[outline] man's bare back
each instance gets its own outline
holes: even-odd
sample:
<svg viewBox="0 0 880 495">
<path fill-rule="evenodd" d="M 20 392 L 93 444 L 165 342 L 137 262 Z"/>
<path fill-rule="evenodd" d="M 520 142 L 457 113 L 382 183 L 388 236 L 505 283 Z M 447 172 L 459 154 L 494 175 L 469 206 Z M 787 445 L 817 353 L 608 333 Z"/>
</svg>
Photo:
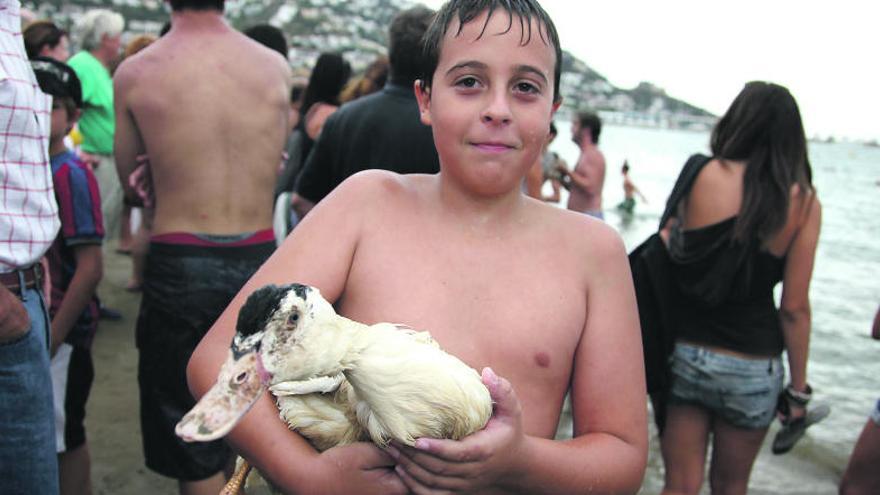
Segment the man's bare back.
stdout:
<svg viewBox="0 0 880 495">
<path fill-rule="evenodd" d="M 122 64 L 115 75 L 117 105 L 116 154 L 123 185 L 135 167 L 135 156 L 146 152 L 149 157 L 156 203 L 153 233 L 184 232 L 228 234 L 260 230 L 271 227 L 272 194 L 286 136 L 289 87 L 289 69 L 282 57 L 240 34 L 227 25 L 219 12 L 186 11 L 173 14 L 173 29 L 146 50 Z"/>
<path fill-rule="evenodd" d="M 604 156 L 595 145 L 589 144 L 583 147 L 580 156 L 573 172 L 571 182 L 570 194 L 567 207 L 569 210 L 581 212 L 597 212 L 602 210 L 602 191 L 604 184 L 606 166 Z"/>
</svg>

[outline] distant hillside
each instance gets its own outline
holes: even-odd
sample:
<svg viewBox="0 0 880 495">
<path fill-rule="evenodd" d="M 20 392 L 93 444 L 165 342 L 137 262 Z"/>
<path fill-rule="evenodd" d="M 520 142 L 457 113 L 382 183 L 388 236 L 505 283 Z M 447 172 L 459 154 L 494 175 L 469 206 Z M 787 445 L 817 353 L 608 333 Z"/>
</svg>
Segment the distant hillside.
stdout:
<svg viewBox="0 0 880 495">
<path fill-rule="evenodd" d="M 260 23 L 269 23 L 283 29 L 291 46 L 289 59 L 295 71 L 306 74 L 320 52 L 330 50 L 343 52 L 356 70 L 362 69 L 378 54 L 385 51 L 387 27 L 395 13 L 416 3 L 409 0 L 226 0 L 226 16 L 238 30 Z M 606 120 L 625 124 L 706 129 L 714 122 L 715 117 L 707 111 L 667 95 L 663 89 L 644 81 L 633 89 L 618 88 L 609 83 L 606 78 L 592 69 L 583 61 L 564 51 L 561 89 L 565 113 L 585 108 L 600 111 Z M 126 16 L 128 30 L 133 33 L 148 32 L 157 33 L 168 18 L 166 6 L 161 0 L 47 0 L 42 2 L 22 2 L 28 7 L 68 28 L 86 10 L 98 7 L 111 8 Z"/>
</svg>

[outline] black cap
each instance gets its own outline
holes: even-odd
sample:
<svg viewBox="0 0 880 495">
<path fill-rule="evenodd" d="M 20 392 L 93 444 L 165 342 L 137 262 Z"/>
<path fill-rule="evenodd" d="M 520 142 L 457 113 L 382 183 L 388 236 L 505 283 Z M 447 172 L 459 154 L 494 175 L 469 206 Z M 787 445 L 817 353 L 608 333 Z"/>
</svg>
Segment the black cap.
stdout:
<svg viewBox="0 0 880 495">
<path fill-rule="evenodd" d="M 81 108 L 83 103 L 81 85 L 80 81 L 73 69 L 69 66 L 52 58 L 46 57 L 34 57 L 30 62 L 35 75 L 41 90 L 45 93 L 57 97 L 65 97 L 72 98 L 77 108 Z"/>
</svg>

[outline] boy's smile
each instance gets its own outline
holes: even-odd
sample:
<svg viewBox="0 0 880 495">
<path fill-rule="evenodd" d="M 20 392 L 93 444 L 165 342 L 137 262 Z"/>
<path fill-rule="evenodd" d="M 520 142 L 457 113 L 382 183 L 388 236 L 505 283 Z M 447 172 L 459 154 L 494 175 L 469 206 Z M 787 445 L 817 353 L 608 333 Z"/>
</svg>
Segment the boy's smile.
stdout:
<svg viewBox="0 0 880 495">
<path fill-rule="evenodd" d="M 492 196 L 504 194 L 518 189 L 526 170 L 537 160 L 549 130 L 551 117 L 558 105 L 554 103 L 553 75 L 556 61 L 553 47 L 542 39 L 538 20 L 532 20 L 531 27 L 521 24 L 518 17 L 496 11 L 488 20 L 486 11 L 460 28 L 454 20 L 443 40 L 437 67 L 430 90 L 416 89 L 423 122 L 432 126 L 443 174 L 451 177 L 470 191 Z"/>
</svg>

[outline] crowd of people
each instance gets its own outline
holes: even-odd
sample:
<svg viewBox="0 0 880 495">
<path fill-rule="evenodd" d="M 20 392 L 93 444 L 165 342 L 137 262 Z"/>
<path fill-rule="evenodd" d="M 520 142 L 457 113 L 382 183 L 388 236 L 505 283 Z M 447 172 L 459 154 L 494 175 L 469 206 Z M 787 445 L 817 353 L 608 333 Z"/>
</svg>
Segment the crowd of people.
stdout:
<svg viewBox="0 0 880 495">
<path fill-rule="evenodd" d="M 231 475 L 234 450 L 284 493 L 570 492 L 636 493 L 647 464 L 649 393 L 665 469 L 664 494 L 697 494 L 703 488 L 709 450 L 708 482 L 713 494 L 745 494 L 755 459 L 772 422 L 778 418 L 790 434 L 786 452 L 809 426 L 811 391 L 807 376 L 811 321 L 809 287 L 822 219 L 798 105 L 786 87 L 764 82 L 748 82 L 710 134 L 711 156 L 693 155 L 682 168 L 655 234 L 628 255 L 617 232 L 602 220 L 606 161 L 598 145 L 603 125 L 596 112 L 576 112 L 570 128 L 580 154 L 572 167 L 549 148 L 558 133 L 552 119 L 560 107 L 561 47 L 553 22 L 536 0 L 450 0 L 436 12 L 420 5 L 398 13 L 388 27 L 388 49 L 355 78 L 343 53 L 320 53 L 307 80 L 296 81 L 287 58 L 289 34 L 265 23 L 237 32 L 223 17 L 224 0 L 170 0 L 170 20 L 161 33 L 132 36 L 124 46 L 125 21 L 120 14 L 99 8 L 82 15 L 71 34 L 45 19 L 23 21 L 18 0 L 0 4 L 0 206 L 0 493 L 89 494 L 93 488 L 84 413 L 95 375 L 90 351 L 103 312 L 96 291 L 103 274 L 103 243 L 117 234 L 120 253 L 133 255 L 128 289 L 142 294 L 135 327 L 144 461 L 149 469 L 178 481 L 181 494 L 219 493 Z M 440 345 L 482 373 L 495 407 L 487 428 L 459 441 L 420 438 L 413 446 L 355 443 L 318 452 L 283 422 L 267 394 L 224 440 L 189 444 L 174 434 L 175 426 L 217 379 L 246 297 L 260 286 L 295 282 L 316 286 L 342 316 L 367 323 L 390 321 L 429 331 Z M 839 486 L 843 495 L 880 493 L 880 400 L 859 439 Z M 553 439 L 566 396 L 570 399 L 574 438 Z M 632 215 L 638 190 L 624 162 L 622 213 Z M 781 282 L 782 296 L 777 308 L 772 291 Z M 880 340 L 880 309 L 871 334 Z M 566 189 L 567 207 L 557 207 Z"/>
</svg>

